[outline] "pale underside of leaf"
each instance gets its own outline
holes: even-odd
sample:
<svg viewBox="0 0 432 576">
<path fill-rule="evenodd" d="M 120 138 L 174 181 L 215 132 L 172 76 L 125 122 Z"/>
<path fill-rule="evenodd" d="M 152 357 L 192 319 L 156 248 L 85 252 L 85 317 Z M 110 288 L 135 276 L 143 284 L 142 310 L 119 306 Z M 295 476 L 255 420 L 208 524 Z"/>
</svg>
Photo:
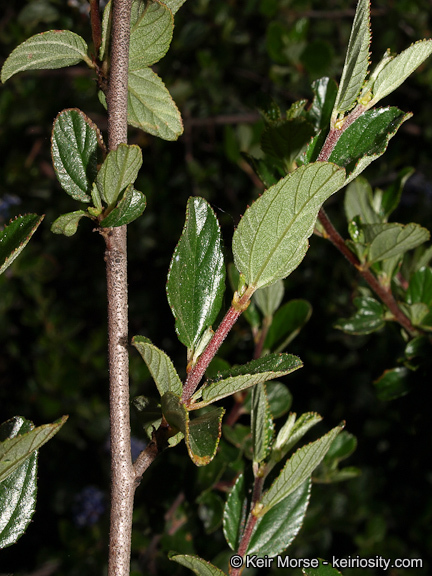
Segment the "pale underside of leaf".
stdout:
<svg viewBox="0 0 432 576">
<path fill-rule="evenodd" d="M 170 358 L 161 350 L 151 343 L 148 339 L 141 336 L 136 336 L 132 339 L 132 343 L 141 355 L 145 362 L 155 382 L 161 397 L 168 391 L 180 396 L 182 392 L 182 383 L 174 367 Z"/>
</svg>

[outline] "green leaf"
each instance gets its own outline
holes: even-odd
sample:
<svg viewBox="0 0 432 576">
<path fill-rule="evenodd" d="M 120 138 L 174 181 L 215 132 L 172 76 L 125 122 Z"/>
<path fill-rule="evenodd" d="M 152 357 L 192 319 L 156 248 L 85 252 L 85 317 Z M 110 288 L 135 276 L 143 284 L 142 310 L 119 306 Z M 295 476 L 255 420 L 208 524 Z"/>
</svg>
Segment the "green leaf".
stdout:
<svg viewBox="0 0 432 576">
<path fill-rule="evenodd" d="M 154 1 L 145 3 L 140 0 L 134 0 L 132 3 L 131 18 L 131 28 L 129 58 L 129 72 L 150 66 L 159 61 L 167 52 L 172 39 L 174 25 L 173 20 L 173 16 L 169 8 L 165 5 L 155 0 Z"/>
<path fill-rule="evenodd" d="M 138 396 L 133 399 L 132 403 L 134 407 L 138 412 L 138 418 L 139 422 L 143 427 L 146 432 L 150 440 L 152 437 L 153 428 L 158 429 L 161 423 L 162 417 L 162 411 L 160 401 L 153 398 L 149 398 L 144 396 Z"/>
<path fill-rule="evenodd" d="M 317 440 L 297 450 L 287 462 L 279 475 L 268 490 L 263 495 L 260 502 L 262 506 L 258 515 L 260 517 L 284 499 L 293 492 L 310 477 L 314 469 L 317 467 L 324 457 L 338 433 L 342 430 L 342 426 L 337 426 L 324 436 Z"/>
<path fill-rule="evenodd" d="M 428 39 L 417 42 L 396 56 L 390 56 L 387 52 L 383 59 L 371 76 L 370 80 L 365 84 L 364 92 L 371 90 L 373 96 L 371 100 L 368 104 L 368 107 L 375 106 L 377 102 L 392 92 L 397 88 L 429 57 L 432 52 L 432 40 Z"/>
<path fill-rule="evenodd" d="M 291 170 L 292 164 L 309 142 L 315 131 L 312 125 L 303 118 L 295 118 L 275 126 L 267 127 L 263 133 L 261 140 L 261 147 L 264 153 L 281 162 L 286 172 Z"/>
<path fill-rule="evenodd" d="M 175 14 L 178 10 L 185 2 L 187 0 L 165 0 L 164 4 L 171 10 L 172 14 Z"/>
<path fill-rule="evenodd" d="M 349 457 L 356 449 L 357 445 L 357 440 L 355 436 L 346 431 L 342 431 L 334 440 L 327 453 L 324 459 L 324 463 L 333 460 L 341 461 Z"/>
<path fill-rule="evenodd" d="M 146 207 L 146 198 L 144 194 L 134 189 L 133 185 L 131 184 L 127 187 L 123 196 L 114 209 L 109 214 L 109 215 L 100 222 L 100 227 L 116 227 L 128 224 L 140 217 Z"/>
<path fill-rule="evenodd" d="M 261 383 L 255 386 L 252 391 L 252 397 L 251 424 L 253 448 L 253 456 L 254 462 L 260 463 L 266 459 L 270 451 L 271 443 L 273 437 L 274 427 L 273 421 L 266 392 L 265 385 Z"/>
<path fill-rule="evenodd" d="M 96 183 L 100 196 L 109 206 L 113 206 L 117 200 L 121 192 L 128 186 L 134 183 L 142 164 L 142 155 L 141 148 L 136 145 L 129 145 L 121 143 L 116 149 L 109 152 L 100 169 L 97 175 Z"/>
<path fill-rule="evenodd" d="M 71 66 L 77 64 L 83 59 L 90 67 L 94 67 L 91 61 L 87 54 L 88 46 L 82 37 L 72 32 L 65 30 L 51 30 L 33 36 L 15 48 L 6 60 L 2 68 L 1 79 L 3 83 L 15 74 L 23 71 L 41 69 L 54 69 Z"/>
<path fill-rule="evenodd" d="M 324 141 L 330 121 L 338 89 L 335 81 L 326 77 L 317 80 L 312 83 L 312 88 L 314 96 L 311 106 L 307 113 L 306 117 L 314 126 L 317 131 L 324 130 L 323 139 Z"/>
<path fill-rule="evenodd" d="M 223 517 L 223 530 L 226 541 L 232 550 L 237 550 L 239 546 L 246 519 L 246 507 L 247 503 L 246 499 L 245 480 L 244 475 L 240 473 L 232 489 L 229 494 L 225 505 Z"/>
<path fill-rule="evenodd" d="M 406 295 L 406 300 L 408 304 L 419 303 L 423 303 L 432 308 L 432 269 L 424 267 L 419 270 L 411 277 Z"/>
<path fill-rule="evenodd" d="M 286 348 L 291 341 L 298 335 L 302 327 L 307 323 L 311 316 L 312 312 L 312 306 L 306 300 L 298 299 L 290 301 L 282 306 L 276 313 L 273 320 L 266 337 L 264 345 L 264 349 L 271 349 L 277 346 L 277 351 L 279 352 Z"/>
<path fill-rule="evenodd" d="M 313 567 L 302 569 L 304 576 L 342 576 L 340 572 L 332 567 L 329 562 L 319 559 L 320 565 L 314 569 Z"/>
<path fill-rule="evenodd" d="M 359 0 L 358 2 L 350 37 L 346 57 L 334 108 L 333 116 L 335 117 L 340 113 L 348 111 L 353 107 L 362 88 L 366 77 L 369 64 L 369 48 L 371 40 L 370 23 L 370 4 L 369 0 Z"/>
<path fill-rule="evenodd" d="M 27 244 L 34 233 L 42 221 L 45 216 L 39 216 L 35 214 L 28 214 L 17 217 L 13 220 L 2 230 L 0 230 L 0 275 L 8 268 L 21 252 Z"/>
<path fill-rule="evenodd" d="M 280 502 L 269 510 L 264 516 L 258 519 L 247 550 L 247 555 L 257 554 L 261 557 L 267 556 L 272 558 L 282 553 L 291 543 L 297 535 L 301 528 L 309 504 L 311 489 L 311 481 L 310 477 L 293 492 Z"/>
<path fill-rule="evenodd" d="M 143 130 L 148 133 L 166 140 L 175 140 L 183 133 L 183 127 L 180 113 L 170 94 L 162 81 L 152 69 L 148 68 L 141 69 L 129 72 L 128 93 L 128 123 Z"/>
<path fill-rule="evenodd" d="M 243 274 L 248 285 L 258 288 L 266 286 L 286 277 L 301 263 L 308 248 L 308 238 L 312 234 L 319 210 L 326 199 L 343 186 L 346 173 L 333 164 L 317 162 L 299 168 L 270 188 L 247 209 L 234 234 L 233 241 L 234 262 L 239 272 Z"/>
<path fill-rule="evenodd" d="M 302 367 L 302 362 L 298 357 L 287 354 L 272 354 L 262 358 L 254 360 L 246 364 L 219 374 L 217 379 L 207 381 L 192 397 L 194 403 L 202 396 L 202 401 L 197 404 L 192 404 L 194 409 L 207 405 L 228 396 L 257 384 L 281 377 L 290 373 Z"/>
<path fill-rule="evenodd" d="M 19 420 L 12 420 L 2 425 L 2 430 L 0 438 L 5 438 L 5 431 L 10 431 L 7 438 L 0 443 L 0 482 L 2 482 L 20 466 L 34 451 L 38 449 L 55 435 L 67 420 L 68 416 L 63 416 L 62 418 L 53 423 L 40 426 L 22 435 L 12 436 L 18 424 Z"/>
<path fill-rule="evenodd" d="M 265 317 L 272 317 L 273 313 L 278 309 L 282 301 L 284 294 L 284 288 L 283 281 L 279 279 L 279 281 L 267 287 L 258 290 L 254 293 L 253 298 L 255 302 Z"/>
<path fill-rule="evenodd" d="M 83 210 L 78 210 L 80 211 L 76 211 L 62 215 L 55 220 L 51 226 L 51 232 L 58 234 L 62 234 L 69 237 L 75 234 L 77 230 L 79 222 L 81 218 L 86 217 L 90 218 L 89 213 Z"/>
<path fill-rule="evenodd" d="M 344 201 L 344 207 L 347 220 L 352 221 L 356 216 L 360 216 L 362 224 L 372 224 L 379 223 L 382 221 L 380 217 L 375 211 L 373 203 L 373 196 L 372 189 L 367 180 L 361 177 L 358 177 L 349 184 L 346 190 Z"/>
<path fill-rule="evenodd" d="M 356 297 L 353 302 L 357 309 L 357 311 L 355 315 L 348 319 L 339 319 L 333 326 L 349 334 L 354 334 L 358 335 L 363 334 L 369 334 L 382 328 L 385 323 L 384 314 L 385 316 L 385 309 L 383 305 L 372 297 Z"/>
<path fill-rule="evenodd" d="M 182 234 L 175 250 L 171 261 L 167 284 L 167 294 L 169 303 L 175 319 L 176 331 L 181 342 L 190 349 L 194 350 L 203 333 L 214 321 L 221 307 L 225 286 L 225 269 L 221 241 L 220 228 L 216 217 L 210 206 L 203 198 L 190 197 L 187 204 L 186 219 Z"/>
<path fill-rule="evenodd" d="M 322 420 L 321 415 L 311 412 L 302 414 L 296 421 L 296 413 L 291 413 L 286 422 L 279 431 L 273 445 L 272 454 L 272 460 L 275 462 L 279 462 L 292 448 L 311 428 Z"/>
<path fill-rule="evenodd" d="M 367 110 L 343 132 L 330 156 L 329 161 L 346 168 L 347 176 L 346 184 L 355 178 L 372 162 L 384 153 L 387 148 L 389 140 L 394 136 L 399 128 L 412 114 L 406 114 L 395 107 Z"/>
<path fill-rule="evenodd" d="M 398 174 L 394 182 L 383 192 L 381 202 L 381 212 L 385 220 L 386 221 L 392 212 L 396 209 L 399 204 L 403 188 L 406 182 L 414 172 L 413 168 L 408 167 L 401 170 Z"/>
<path fill-rule="evenodd" d="M 409 372 L 407 368 L 403 367 L 399 367 L 387 370 L 374 383 L 376 394 L 379 400 L 388 401 L 396 399 L 407 395 L 410 391 L 410 386 L 408 380 L 408 376 Z"/>
<path fill-rule="evenodd" d="M 385 224 L 372 225 L 363 227 L 365 234 L 366 243 L 370 243 L 368 255 L 368 262 L 378 262 L 404 253 L 420 245 L 429 240 L 430 234 L 428 230 L 415 223 L 404 225 L 396 223 L 387 223 Z"/>
<path fill-rule="evenodd" d="M 38 450 L 29 455 L 7 478 L 0 483 L 0 549 L 15 543 L 25 531 L 30 522 L 35 510 L 37 489 L 37 462 Z M 0 437 L 2 441 L 5 437 L 14 438 L 18 435 L 22 435 L 32 430 L 34 424 L 20 417 L 16 417 L 0 426 Z"/>
<path fill-rule="evenodd" d="M 274 419 L 276 419 L 282 416 L 288 412 L 292 404 L 292 395 L 286 385 L 280 382 L 272 381 L 270 385 L 266 385 L 266 392 L 271 414 Z"/>
<path fill-rule="evenodd" d="M 225 573 L 210 563 L 201 558 L 197 556 L 187 555 L 177 555 L 168 557 L 172 560 L 188 568 L 198 576 L 225 576 Z"/>
<path fill-rule="evenodd" d="M 134 336 L 132 340 L 132 344 L 138 351 L 144 360 L 155 382 L 161 397 L 167 392 L 171 392 L 179 396 L 182 394 L 182 383 L 169 357 L 161 350 L 151 343 L 149 339 L 142 336 Z"/>
<path fill-rule="evenodd" d="M 57 177 L 64 190 L 76 200 L 87 203 L 91 202 L 91 188 L 97 174 L 97 161 L 98 141 L 101 137 L 97 127 L 84 113 L 77 109 L 66 109 L 59 113 L 55 119 L 52 134 L 52 158 Z"/>
</svg>

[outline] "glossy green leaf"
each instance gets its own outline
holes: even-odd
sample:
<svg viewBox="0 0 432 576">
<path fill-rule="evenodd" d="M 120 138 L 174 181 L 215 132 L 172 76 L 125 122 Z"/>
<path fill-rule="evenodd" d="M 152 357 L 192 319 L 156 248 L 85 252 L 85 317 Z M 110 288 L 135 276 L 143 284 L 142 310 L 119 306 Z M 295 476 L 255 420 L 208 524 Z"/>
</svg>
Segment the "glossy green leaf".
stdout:
<svg viewBox="0 0 432 576">
<path fill-rule="evenodd" d="M 171 261 L 167 284 L 167 294 L 169 303 L 175 319 L 176 331 L 181 342 L 190 349 L 194 350 L 203 333 L 214 321 L 221 307 L 225 286 L 225 272 L 224 259 L 221 244 L 220 228 L 216 217 L 211 207 L 202 197 L 190 197 L 187 204 L 186 219 L 182 234 L 175 250 Z"/>
<path fill-rule="evenodd" d="M 265 460 L 269 453 L 273 436 L 274 428 L 273 419 L 271 414 L 265 386 L 261 383 L 255 386 L 252 391 L 251 412 L 251 424 L 253 448 L 253 456 L 254 462 L 259 463 Z"/>
<path fill-rule="evenodd" d="M 287 173 L 291 169 L 293 161 L 299 156 L 308 143 L 315 132 L 313 126 L 302 118 L 295 118 L 275 126 L 271 126 L 266 128 L 262 135 L 261 142 L 261 146 L 264 153 L 281 162 Z"/>
<path fill-rule="evenodd" d="M 324 436 L 317 440 L 297 450 L 287 462 L 279 475 L 268 490 L 264 493 L 260 501 L 262 508 L 260 508 L 259 517 L 263 515 L 293 492 L 310 477 L 315 468 L 319 465 L 330 447 L 334 439 L 342 429 L 342 426 L 337 426 Z"/>
<path fill-rule="evenodd" d="M 367 180 L 361 177 L 358 177 L 349 184 L 346 190 L 344 201 L 344 207 L 347 220 L 352 221 L 355 217 L 359 216 L 363 224 L 372 224 L 379 223 L 382 221 L 380 217 L 374 209 L 372 189 Z"/>
<path fill-rule="evenodd" d="M 93 68 L 93 64 L 87 54 L 88 46 L 82 37 L 72 32 L 65 30 L 51 30 L 33 36 L 15 48 L 6 60 L 2 68 L 1 75 L 1 81 L 4 83 L 15 74 L 28 70 L 45 69 L 54 69 L 71 66 L 77 64 L 83 60 Z"/>
<path fill-rule="evenodd" d="M 381 64 L 378 64 L 377 70 L 373 72 L 370 79 L 365 87 L 365 90 L 371 90 L 373 96 L 371 101 L 369 102 L 368 107 L 375 106 L 377 102 L 398 88 L 432 53 L 432 40 L 428 39 L 417 42 L 396 56 L 390 56 L 386 53 Z"/>
<path fill-rule="evenodd" d="M 180 113 L 170 94 L 162 81 L 152 69 L 146 67 L 142 69 L 131 71 L 129 74 L 128 93 L 128 123 L 131 125 L 141 129 L 148 133 L 166 140 L 175 140 L 183 133 L 183 126 Z"/>
<path fill-rule="evenodd" d="M 258 290 L 254 293 L 253 298 L 255 302 L 265 317 L 271 317 L 281 304 L 284 294 L 284 288 L 283 281 L 279 279 L 279 281 L 267 287 Z"/>
<path fill-rule="evenodd" d="M 169 357 L 161 350 L 151 343 L 149 339 L 142 336 L 134 336 L 132 340 L 132 344 L 138 351 L 144 360 L 154 380 L 160 394 L 162 396 L 167 392 L 171 392 L 179 396 L 182 394 L 182 383 Z"/>
<path fill-rule="evenodd" d="M 309 503 L 311 490 L 311 480 L 309 478 L 294 491 L 284 499 L 272 508 L 262 517 L 258 519 L 247 550 L 247 555 L 257 554 L 261 557 L 267 556 L 272 558 L 282 553 L 291 543 L 297 535 L 301 528 L 304 520 Z"/>
<path fill-rule="evenodd" d="M 342 576 L 340 572 L 331 566 L 329 562 L 319 559 L 320 565 L 315 568 L 311 567 L 302 569 L 304 576 Z"/>
<path fill-rule="evenodd" d="M 399 367 L 387 370 L 374 383 L 377 398 L 383 401 L 390 401 L 404 396 L 410 392 L 410 388 L 408 380 L 408 376 L 409 372 L 407 368 L 403 367 Z"/>
<path fill-rule="evenodd" d="M 41 447 L 57 433 L 66 421 L 68 417 L 64 416 L 52 424 L 43 425 L 21 435 L 13 436 L 13 432 L 17 426 L 20 428 L 19 420 L 13 421 L 9 421 L 2 426 L 2 438 L 6 429 L 10 429 L 10 433 L 0 444 L 0 482 L 2 482 L 20 466 L 33 452 Z"/>
<path fill-rule="evenodd" d="M 325 138 L 330 122 L 332 110 L 333 110 L 338 88 L 335 81 L 327 77 L 324 77 L 317 80 L 312 83 L 312 88 L 314 96 L 311 106 L 307 112 L 306 118 L 314 125 L 316 130 L 324 130 L 323 138 Z"/>
<path fill-rule="evenodd" d="M 90 217 L 89 213 L 83 210 L 81 210 L 68 213 L 64 214 L 60 216 L 55 220 L 51 226 L 51 232 L 58 234 L 62 234 L 69 237 L 75 234 L 77 230 L 79 222 L 83 217 Z"/>
<path fill-rule="evenodd" d="M 295 356 L 287 354 L 272 354 L 252 361 L 244 365 L 231 369 L 227 372 L 219 374 L 217 379 L 208 381 L 192 397 L 193 402 L 197 402 L 200 397 L 202 401 L 198 402 L 196 406 L 204 406 L 257 384 L 281 377 L 301 368 L 303 364 L 299 358 Z"/>
<path fill-rule="evenodd" d="M 77 109 L 66 109 L 59 113 L 54 122 L 52 134 L 52 159 L 57 177 L 64 190 L 76 200 L 87 203 L 91 202 L 91 188 L 97 174 L 97 157 L 99 132 L 96 126 L 84 113 Z"/>
<path fill-rule="evenodd" d="M 116 206 L 107 217 L 102 220 L 100 224 L 101 227 L 116 227 L 128 224 L 132 222 L 141 216 L 146 207 L 146 198 L 144 194 L 134 189 L 133 185 L 131 184 L 126 189 L 123 196 Z"/>
<path fill-rule="evenodd" d="M 8 268 L 21 252 L 27 244 L 34 233 L 42 221 L 45 216 L 39 216 L 35 214 L 28 214 L 17 217 L 13 220 L 2 230 L 0 230 L 0 275 Z"/>
<path fill-rule="evenodd" d="M 412 223 L 405 225 L 394 223 L 379 224 L 364 227 L 365 237 L 366 242 L 370 244 L 368 255 L 368 262 L 378 262 L 385 259 L 392 258 L 416 247 L 429 240 L 430 234 L 428 230 L 417 224 Z"/>
<path fill-rule="evenodd" d="M 419 270 L 411 277 L 406 295 L 406 301 L 410 304 L 421 302 L 425 304 L 429 307 L 432 307 L 432 269 L 424 267 Z"/>
<path fill-rule="evenodd" d="M 334 325 L 334 327 L 350 334 L 354 334 L 358 335 L 363 334 L 369 334 L 382 328 L 385 323 L 384 314 L 385 316 L 385 309 L 383 305 L 372 297 L 356 297 L 353 302 L 357 309 L 357 311 L 355 315 L 348 319 L 339 319 Z"/>
<path fill-rule="evenodd" d="M 384 153 L 387 148 L 389 140 L 394 136 L 399 128 L 412 114 L 406 114 L 394 107 L 369 110 L 364 113 L 343 132 L 330 156 L 329 161 L 346 168 L 347 176 L 346 184 L 355 178 L 372 162 Z"/>
<path fill-rule="evenodd" d="M 188 568 L 198 576 L 227 576 L 220 569 L 203 559 L 197 556 L 187 555 L 176 555 L 174 556 L 169 556 L 170 560 L 174 561 Z"/>
<path fill-rule="evenodd" d="M 355 103 L 360 92 L 367 74 L 369 63 L 369 48 L 371 40 L 370 23 L 370 4 L 369 0 L 359 0 L 357 6 L 348 46 L 346 57 L 334 108 L 334 116 L 351 109 Z"/>
<path fill-rule="evenodd" d="M 166 53 L 171 43 L 174 25 L 173 20 L 173 16 L 170 10 L 166 5 L 154 0 L 155 1 L 145 3 L 140 0 L 134 0 L 132 3 L 131 16 L 131 28 L 129 58 L 129 71 L 139 70 L 152 65 L 160 60 Z"/>
<path fill-rule="evenodd" d="M 234 262 L 237 268 L 244 276 L 248 285 L 259 288 L 269 285 L 289 275 L 302 261 L 308 248 L 308 238 L 312 234 L 319 210 L 326 199 L 343 186 L 346 173 L 333 164 L 320 162 L 300 167 L 270 188 L 247 209 L 234 234 L 233 241 Z"/>
<path fill-rule="evenodd" d="M 37 460 L 38 452 L 34 451 L 31 455 L 26 458 L 9 476 L 0 483 L 0 549 L 15 543 L 25 531 L 30 522 L 35 510 L 37 487 Z M 16 417 L 0 426 L 0 441 L 6 437 L 13 438 L 31 431 L 33 427 L 32 423 L 20 417 Z"/>
<path fill-rule="evenodd" d="M 134 183 L 142 164 L 142 155 L 141 148 L 135 145 L 120 144 L 116 149 L 109 152 L 102 165 L 97 175 L 96 183 L 100 196 L 109 206 L 113 206 L 117 200 L 121 192 L 128 186 Z"/>
<path fill-rule="evenodd" d="M 322 420 L 322 418 L 319 414 L 311 412 L 302 414 L 296 421 L 296 414 L 291 412 L 286 422 L 279 431 L 273 445 L 272 456 L 272 460 L 275 462 L 279 462 L 300 440 L 311 428 Z"/>
<path fill-rule="evenodd" d="M 224 510 L 223 521 L 223 530 L 226 541 L 232 550 L 237 550 L 239 546 L 246 519 L 246 508 L 247 502 L 246 498 L 245 479 L 243 474 L 240 474 L 235 483 L 227 498 Z"/>
<path fill-rule="evenodd" d="M 264 349 L 275 349 L 279 352 L 286 348 L 289 344 L 297 335 L 310 318 L 312 313 L 312 306 L 306 300 L 298 299 L 289 301 L 285 304 L 276 312 L 266 337 L 264 345 Z"/>
</svg>

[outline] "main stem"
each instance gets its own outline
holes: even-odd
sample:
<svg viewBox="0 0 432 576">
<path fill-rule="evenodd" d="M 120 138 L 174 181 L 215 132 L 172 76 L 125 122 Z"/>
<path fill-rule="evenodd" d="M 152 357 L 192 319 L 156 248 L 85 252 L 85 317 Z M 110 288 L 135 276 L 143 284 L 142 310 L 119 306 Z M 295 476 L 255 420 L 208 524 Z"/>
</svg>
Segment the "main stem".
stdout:
<svg viewBox="0 0 432 576">
<path fill-rule="evenodd" d="M 110 380 L 111 496 L 110 540 L 108 576 L 130 576 L 130 566 L 133 502 L 135 487 L 135 475 L 131 457 L 130 430 L 129 374 L 128 343 L 128 310 L 126 225 L 108 230 L 104 235 L 106 246 L 105 256 L 107 277 L 108 317 L 108 349 Z M 127 143 L 127 89 L 131 0 L 113 0 L 112 54 L 108 98 L 108 138 L 110 151 L 116 149 L 120 143 Z"/>
</svg>

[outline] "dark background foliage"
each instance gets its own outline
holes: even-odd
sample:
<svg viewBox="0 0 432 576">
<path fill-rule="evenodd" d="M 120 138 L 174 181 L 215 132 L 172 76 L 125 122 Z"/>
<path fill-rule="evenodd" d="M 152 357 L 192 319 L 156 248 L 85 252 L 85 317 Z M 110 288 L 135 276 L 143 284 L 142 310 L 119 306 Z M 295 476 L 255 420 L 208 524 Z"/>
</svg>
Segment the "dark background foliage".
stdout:
<svg viewBox="0 0 432 576">
<path fill-rule="evenodd" d="M 39 425 L 69 413 L 68 425 L 40 452 L 39 495 L 36 515 L 25 536 L 14 546 L 0 552 L 0 574 L 104 574 L 107 550 L 109 467 L 108 438 L 105 283 L 102 240 L 84 220 L 74 238 L 54 237 L 49 226 L 59 214 L 76 209 L 72 200 L 61 191 L 50 162 L 50 133 L 54 116 L 63 108 L 80 107 L 105 131 L 106 119 L 96 96 L 95 80 L 84 66 L 19 75 L 0 88 L 0 223 L 26 211 L 46 214 L 44 223 L 21 256 L 0 280 L 0 421 L 19 413 Z M 178 13 L 171 51 L 156 67 L 182 111 L 186 131 L 177 143 L 165 143 L 131 128 L 130 141 L 143 147 L 144 164 L 136 187 L 146 193 L 149 205 L 143 216 L 129 227 L 130 334 L 144 334 L 167 352 L 184 375 L 185 351 L 175 337 L 174 322 L 166 300 L 165 283 L 170 258 L 183 226 L 187 196 L 200 195 L 210 201 L 220 220 L 229 262 L 232 233 L 241 213 L 262 189 L 241 153 L 256 150 L 262 128 L 256 108 L 263 95 L 271 96 L 286 110 L 296 99 L 312 97 L 311 81 L 323 76 L 340 76 L 356 3 L 345 0 L 189 0 Z M 347 556 L 421 557 L 426 574 L 432 540 L 430 526 L 432 518 L 429 409 L 426 401 L 431 374 L 413 374 L 410 394 L 387 404 L 376 398 L 373 381 L 404 351 L 397 325 L 367 337 L 349 337 L 331 327 L 339 317 L 350 315 L 358 278 L 329 243 L 315 237 L 304 263 L 286 282 L 286 298 L 307 298 L 313 305 L 312 319 L 288 350 L 302 357 L 306 367 L 285 380 L 293 395 L 294 412 L 317 411 L 324 417 L 323 432 L 344 419 L 348 430 L 358 437 L 358 449 L 347 463 L 361 468 L 362 476 L 346 483 L 314 486 L 310 508 L 301 533 L 288 551 L 293 558 Z M 208 515 L 215 512 L 230 484 L 217 475 L 237 458 L 237 451 L 226 442 L 218 462 L 198 471 L 189 461 L 183 444 L 159 457 L 137 491 L 133 548 L 133 574 L 177 574 L 183 570 L 166 559 L 168 550 L 197 553 L 210 561 L 227 548 L 220 530 L 207 535 Z M 432 68 L 430 60 L 388 100 L 414 116 L 392 141 L 387 153 L 365 173 L 375 187 L 388 185 L 403 166 L 412 166 L 417 170 L 408 182 L 395 221 L 415 221 L 431 229 L 432 199 Z M 31 35 L 52 28 L 73 30 L 91 42 L 86 1 L 10 0 L 0 14 L 0 65 L 12 49 Z M 372 5 L 372 62 L 379 60 L 387 47 L 399 52 L 418 39 L 431 36 L 432 12 L 429 0 L 375 0 Z M 220 354 L 233 363 L 249 360 L 254 349 L 247 323 L 242 319 Z M 131 350 L 131 395 L 146 394 L 153 385 L 139 356 Z M 326 207 L 340 230 L 346 234 L 341 193 Z M 198 496 L 215 483 L 218 489 L 213 504 L 199 507 Z M 133 433 L 139 446 L 145 436 L 134 418 Z M 420 571 L 392 571 L 408 576 Z"/>
</svg>

